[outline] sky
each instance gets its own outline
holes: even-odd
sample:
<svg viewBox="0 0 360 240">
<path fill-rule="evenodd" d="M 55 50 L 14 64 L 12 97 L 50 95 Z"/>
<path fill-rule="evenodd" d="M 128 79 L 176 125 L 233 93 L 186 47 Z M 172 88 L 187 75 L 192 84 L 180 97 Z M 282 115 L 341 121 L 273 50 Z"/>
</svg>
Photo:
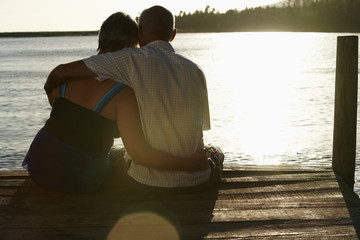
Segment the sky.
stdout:
<svg viewBox="0 0 360 240">
<path fill-rule="evenodd" d="M 116 0 L 0 0 L 0 32 L 21 32 L 54 31 L 94 31 L 99 29 L 103 21 L 114 12 L 121 11 L 126 13 L 134 18 L 140 15 L 141 11 L 146 8 L 156 5 L 164 6 L 176 16 L 181 11 L 188 13 L 198 10 L 204 10 L 207 5 L 221 12 L 225 12 L 230 9 L 236 9 L 241 10 L 247 7 L 255 7 L 279 2 L 281 0 L 175 0 L 128 0 L 124 1 Z"/>
</svg>

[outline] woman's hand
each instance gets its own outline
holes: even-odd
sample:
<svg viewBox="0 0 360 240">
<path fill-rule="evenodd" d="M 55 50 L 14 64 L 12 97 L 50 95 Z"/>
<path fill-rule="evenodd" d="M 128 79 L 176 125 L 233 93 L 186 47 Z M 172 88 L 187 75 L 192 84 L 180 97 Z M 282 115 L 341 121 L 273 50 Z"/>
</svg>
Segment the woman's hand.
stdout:
<svg viewBox="0 0 360 240">
<path fill-rule="evenodd" d="M 208 161 L 207 150 L 205 149 L 201 149 L 199 150 L 198 150 L 191 155 L 188 162 L 188 170 L 191 171 L 205 170 L 208 166 Z"/>
</svg>

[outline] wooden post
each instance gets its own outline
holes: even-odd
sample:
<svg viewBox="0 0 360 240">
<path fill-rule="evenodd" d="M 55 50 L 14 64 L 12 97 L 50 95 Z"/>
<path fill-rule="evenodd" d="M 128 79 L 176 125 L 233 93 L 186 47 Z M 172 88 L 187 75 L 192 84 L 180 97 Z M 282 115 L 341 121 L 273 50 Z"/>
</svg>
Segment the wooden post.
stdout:
<svg viewBox="0 0 360 240">
<path fill-rule="evenodd" d="M 334 172 L 338 173 L 350 187 L 354 187 L 355 164 L 356 148 L 357 111 L 358 74 L 358 36 L 339 36 L 337 39 L 336 74 L 335 89 L 335 104 L 334 123 L 333 148 L 332 165 Z"/>
</svg>

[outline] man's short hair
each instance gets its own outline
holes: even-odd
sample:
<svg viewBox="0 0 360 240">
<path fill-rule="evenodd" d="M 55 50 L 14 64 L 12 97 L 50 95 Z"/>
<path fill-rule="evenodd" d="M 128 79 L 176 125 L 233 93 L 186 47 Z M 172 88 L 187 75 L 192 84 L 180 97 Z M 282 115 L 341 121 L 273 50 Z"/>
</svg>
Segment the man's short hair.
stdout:
<svg viewBox="0 0 360 240">
<path fill-rule="evenodd" d="M 171 39 L 173 33 L 175 21 L 173 14 L 168 10 L 161 6 L 154 6 L 144 10 L 141 14 L 139 20 L 139 26 L 145 34 L 149 34 L 150 35 L 155 36 L 160 39 L 167 41 Z"/>
<path fill-rule="evenodd" d="M 138 43 L 138 28 L 136 22 L 128 15 L 121 12 L 116 12 L 107 18 L 103 23 L 99 32 L 98 45 L 98 50 L 109 50 L 114 51 L 119 50 L 125 47 L 129 47 L 129 45 Z"/>
</svg>

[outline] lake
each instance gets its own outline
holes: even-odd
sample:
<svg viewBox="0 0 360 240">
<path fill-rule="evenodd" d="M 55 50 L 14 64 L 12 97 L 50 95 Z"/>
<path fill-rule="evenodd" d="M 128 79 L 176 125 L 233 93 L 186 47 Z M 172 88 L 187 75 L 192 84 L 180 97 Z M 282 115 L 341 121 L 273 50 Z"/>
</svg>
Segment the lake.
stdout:
<svg viewBox="0 0 360 240">
<path fill-rule="evenodd" d="M 219 146 L 224 150 L 226 163 L 245 164 L 290 164 L 313 165 L 331 165 L 333 129 L 336 54 L 337 36 L 350 35 L 341 33 L 322 33 L 259 32 L 255 33 L 179 33 L 172 43 L 176 51 L 196 62 L 204 71 L 207 78 L 212 126 L 211 130 L 204 133 L 205 142 Z M 48 73 L 58 64 L 80 59 L 96 54 L 97 44 L 97 36 L 80 36 L 74 37 L 4 38 L 0 39 L 0 169 L 21 169 L 21 163 L 34 136 L 48 118 L 50 110 L 43 88 Z M 355 191 L 360 192 L 360 177 L 357 165 Z M 360 157 L 357 149 L 357 163 Z M 120 139 L 115 144 L 122 144 Z"/>
</svg>

